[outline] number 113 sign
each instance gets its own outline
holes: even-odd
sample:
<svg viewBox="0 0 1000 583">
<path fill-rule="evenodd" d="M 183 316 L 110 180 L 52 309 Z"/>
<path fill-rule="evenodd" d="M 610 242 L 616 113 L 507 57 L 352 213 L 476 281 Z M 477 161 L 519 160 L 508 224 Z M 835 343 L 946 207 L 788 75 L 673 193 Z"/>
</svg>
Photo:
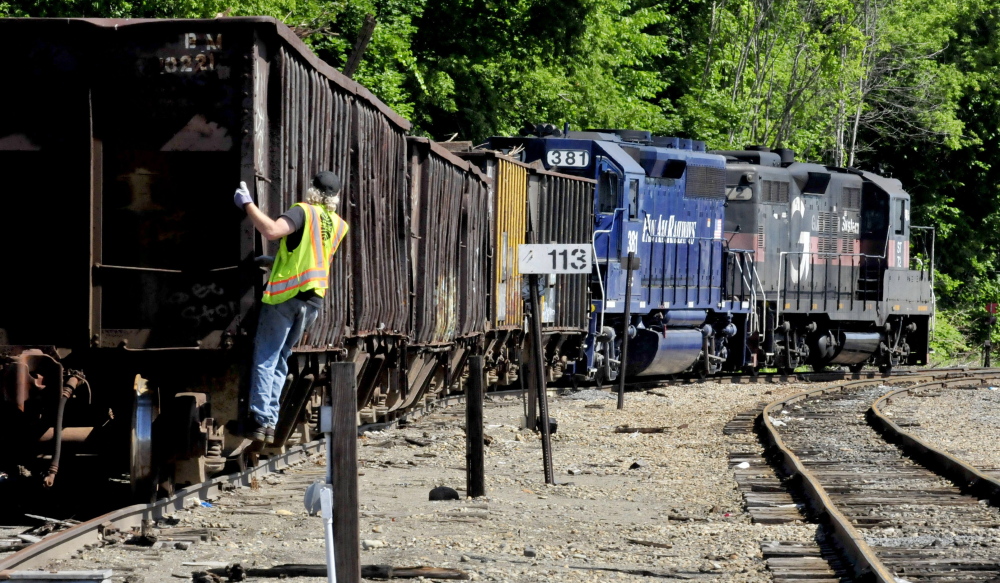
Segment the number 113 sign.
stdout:
<svg viewBox="0 0 1000 583">
<path fill-rule="evenodd" d="M 521 274 L 584 273 L 590 274 L 591 270 L 591 248 L 589 244 L 521 244 L 518 249 L 519 262 L 518 267 Z"/>
</svg>

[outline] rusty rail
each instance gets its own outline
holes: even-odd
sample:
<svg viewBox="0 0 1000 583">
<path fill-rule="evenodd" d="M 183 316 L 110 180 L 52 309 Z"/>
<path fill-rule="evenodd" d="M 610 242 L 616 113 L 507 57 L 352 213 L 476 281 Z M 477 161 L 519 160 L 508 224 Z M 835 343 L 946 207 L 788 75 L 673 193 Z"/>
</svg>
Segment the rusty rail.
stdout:
<svg viewBox="0 0 1000 583">
<path fill-rule="evenodd" d="M 940 449 L 936 448 L 901 428 L 882 413 L 881 407 L 890 404 L 893 398 L 904 396 L 915 390 L 936 387 L 944 388 L 953 385 L 967 385 L 971 379 L 965 378 L 928 382 L 888 393 L 876 401 L 868 411 L 868 421 L 885 436 L 886 440 L 897 444 L 907 453 L 929 468 L 946 477 L 958 485 L 967 488 L 981 498 L 988 498 L 993 506 L 1000 506 L 1000 480 L 989 476 L 962 460 Z M 987 381 L 1000 379 L 1000 374 L 980 374 L 976 379 L 981 385 Z"/>
<path fill-rule="evenodd" d="M 785 444 L 771 422 L 772 413 L 794 403 L 825 394 L 884 383 L 888 379 L 876 377 L 866 379 L 843 382 L 799 393 L 770 403 L 764 408 L 761 417 L 765 441 L 776 451 L 785 472 L 798 483 L 809 502 L 815 515 L 830 527 L 850 564 L 855 576 L 863 580 L 881 583 L 896 583 L 896 578 L 877 557 L 872 549 L 843 513 L 838 510 L 818 479 Z M 919 387 L 967 383 L 975 379 L 985 379 L 1000 378 L 1000 372 L 995 369 L 976 370 L 943 370 L 900 375 L 891 381 L 896 382 L 918 383 L 911 388 L 893 392 L 879 400 Z M 944 455 L 916 439 L 906 435 L 928 452 Z M 905 434 L 900 429 L 882 416 L 883 420 L 894 427 L 897 434 Z M 960 461 L 950 458 L 968 470 L 976 471 Z"/>
<path fill-rule="evenodd" d="M 109 524 L 120 531 L 140 526 L 145 521 L 154 520 L 183 509 L 187 500 L 194 499 L 203 500 L 214 497 L 227 488 L 249 486 L 253 478 L 264 476 L 304 460 L 312 454 L 324 451 L 325 441 L 322 439 L 291 448 L 284 454 L 269 458 L 241 472 L 215 478 L 189 487 L 179 491 L 172 496 L 147 504 L 138 504 L 119 509 L 97 517 L 45 538 L 41 541 L 0 560 L 0 580 L 9 578 L 6 572 L 16 569 L 27 569 L 43 567 L 48 561 L 65 556 L 86 545 L 99 540 L 101 530 Z"/>
</svg>

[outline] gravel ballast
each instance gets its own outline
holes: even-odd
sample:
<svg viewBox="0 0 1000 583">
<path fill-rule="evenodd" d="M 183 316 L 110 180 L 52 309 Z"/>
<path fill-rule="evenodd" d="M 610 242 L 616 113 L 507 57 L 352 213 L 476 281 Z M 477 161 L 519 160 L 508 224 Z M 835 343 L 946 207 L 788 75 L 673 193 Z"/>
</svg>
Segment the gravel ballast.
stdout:
<svg viewBox="0 0 1000 583">
<path fill-rule="evenodd" d="M 559 422 L 552 444 L 557 486 L 544 485 L 540 441 L 534 433 L 520 428 L 523 407 L 519 398 L 501 397 L 487 402 L 485 412 L 487 496 L 473 500 L 465 498 L 465 444 L 463 406 L 441 410 L 403 428 L 365 434 L 359 441 L 362 565 L 447 567 L 467 572 L 472 580 L 516 582 L 662 581 L 664 575 L 708 581 L 770 582 L 771 578 L 759 551 L 762 540 L 810 541 L 815 535 L 814 525 L 753 525 L 737 490 L 729 458 L 730 451 L 760 451 L 753 434 L 725 436 L 722 429 L 736 414 L 807 388 L 801 385 L 711 383 L 667 386 L 625 395 L 626 408 L 618 412 L 613 394 L 590 390 L 550 399 L 550 414 Z M 113 568 L 115 577 L 132 583 L 175 582 L 207 567 L 183 563 L 235 563 L 260 569 L 287 563 L 320 564 L 324 559 L 321 521 L 305 514 L 302 503 L 304 487 L 325 475 L 322 458 L 265 478 L 260 488 L 229 491 L 216 500 L 178 513 L 160 532 L 160 549 L 119 544 L 94 547 L 47 566 L 51 570 Z M 207 534 L 183 551 L 170 544 L 170 529 L 207 529 Z M 428 493 L 439 485 L 459 490 L 459 501 L 428 501 Z M 661 433 L 615 433 L 616 426 L 667 428 Z"/>
<path fill-rule="evenodd" d="M 931 389 L 892 399 L 891 404 L 882 408 L 883 412 L 907 432 L 977 468 L 990 472 L 1000 469 L 1000 448 L 996 447 L 1000 433 L 1000 388 L 984 386 L 973 386 L 960 388 Z"/>
</svg>

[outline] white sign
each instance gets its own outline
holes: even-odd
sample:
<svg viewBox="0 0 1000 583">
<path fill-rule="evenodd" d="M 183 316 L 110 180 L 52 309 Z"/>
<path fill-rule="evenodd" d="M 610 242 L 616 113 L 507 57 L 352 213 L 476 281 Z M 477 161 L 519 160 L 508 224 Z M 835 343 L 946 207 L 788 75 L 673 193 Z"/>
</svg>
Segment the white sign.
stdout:
<svg viewBox="0 0 1000 583">
<path fill-rule="evenodd" d="M 590 155 L 587 150 L 551 150 L 546 153 L 546 161 L 549 167 L 567 167 L 584 168 L 588 166 Z"/>
<path fill-rule="evenodd" d="M 583 243 L 578 244 L 523 244 L 518 246 L 519 270 L 521 274 L 581 273 L 591 273 L 591 245 Z"/>
</svg>

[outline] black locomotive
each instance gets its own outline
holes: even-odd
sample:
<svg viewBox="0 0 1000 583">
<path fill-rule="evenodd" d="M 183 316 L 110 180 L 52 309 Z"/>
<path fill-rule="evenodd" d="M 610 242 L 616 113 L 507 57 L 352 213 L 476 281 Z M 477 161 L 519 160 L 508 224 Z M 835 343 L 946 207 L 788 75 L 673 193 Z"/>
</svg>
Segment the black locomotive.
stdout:
<svg viewBox="0 0 1000 583">
<path fill-rule="evenodd" d="M 720 151 L 727 159 L 727 190 L 726 229 L 732 247 L 748 250 L 755 257 L 751 273 L 732 278 L 735 293 L 753 293 L 757 310 L 749 325 L 750 350 L 757 366 L 771 366 L 789 370 L 807 364 L 819 369 L 828 365 L 845 365 L 857 372 L 866 362 L 886 370 L 901 364 L 919 365 L 927 362 L 929 333 L 934 304 L 932 284 L 932 249 L 923 245 L 925 230 L 910 225 L 910 198 L 898 181 L 855 169 L 836 168 L 795 161 L 791 150 L 772 151 L 759 147 L 742 151 Z M 925 252 L 924 257 L 911 257 L 911 239 L 912 235 Z"/>
</svg>

